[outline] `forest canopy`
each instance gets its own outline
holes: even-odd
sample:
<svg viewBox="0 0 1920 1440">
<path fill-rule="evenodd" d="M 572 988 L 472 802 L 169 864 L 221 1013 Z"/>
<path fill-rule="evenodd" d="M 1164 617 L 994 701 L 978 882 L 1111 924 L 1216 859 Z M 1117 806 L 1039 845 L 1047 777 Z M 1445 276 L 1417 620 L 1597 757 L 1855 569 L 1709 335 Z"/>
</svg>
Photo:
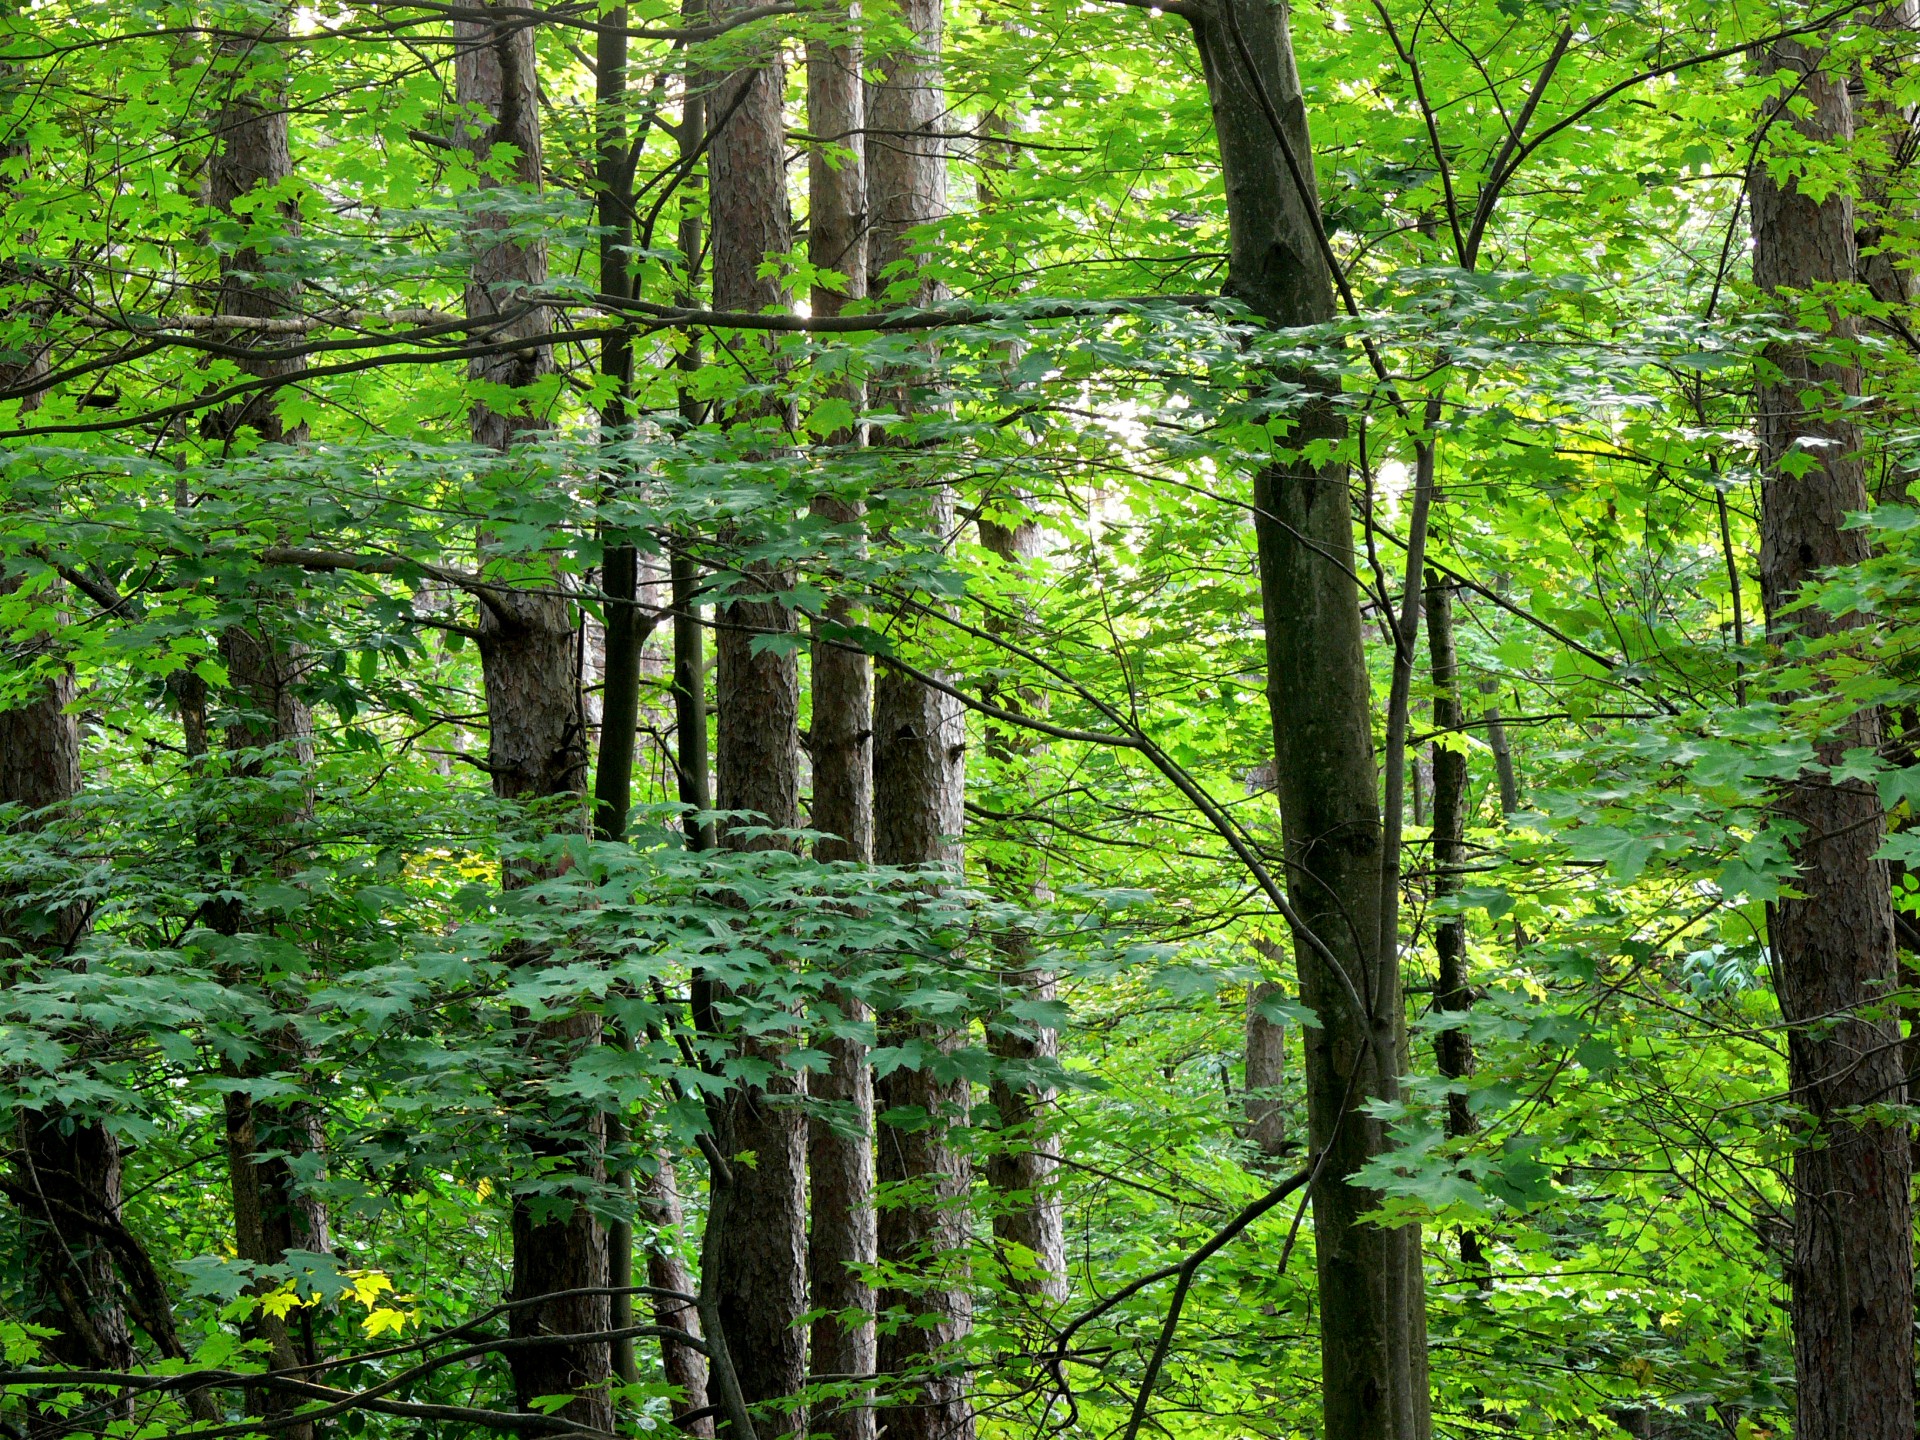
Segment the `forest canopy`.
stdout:
<svg viewBox="0 0 1920 1440">
<path fill-rule="evenodd" d="M 1920 913 L 1920 11 L 1911 0 L 418 0 L 5 0 L 0 41 L 0 1435 L 708 1437 L 736 1440 L 1426 1440 L 1515 1435 L 1913 1440 Z"/>
</svg>

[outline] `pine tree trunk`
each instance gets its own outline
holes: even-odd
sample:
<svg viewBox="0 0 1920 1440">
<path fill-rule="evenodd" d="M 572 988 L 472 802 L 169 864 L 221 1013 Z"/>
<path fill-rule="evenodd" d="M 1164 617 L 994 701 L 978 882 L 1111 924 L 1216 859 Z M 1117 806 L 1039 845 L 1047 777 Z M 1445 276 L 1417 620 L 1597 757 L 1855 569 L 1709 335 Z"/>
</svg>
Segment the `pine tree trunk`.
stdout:
<svg viewBox="0 0 1920 1440">
<path fill-rule="evenodd" d="M 880 1260 L 912 1277 L 911 1283 L 881 1290 L 878 1370 L 906 1380 L 884 1402 L 878 1424 L 891 1440 L 971 1440 L 973 1424 L 965 1372 L 952 1367 L 955 1350 L 971 1329 L 971 1298 L 964 1269 L 970 1165 L 948 1134 L 964 1122 L 969 1092 L 964 1080 L 940 1080 L 928 1069 L 900 1069 L 876 1080 L 879 1185 L 883 1188 L 913 1185 L 914 1198 L 883 1198 L 877 1226 Z M 877 297 L 905 279 L 912 304 L 939 298 L 934 285 L 912 279 L 907 231 L 945 214 L 946 194 L 940 7 L 936 0 L 906 0 L 899 12 L 912 38 L 909 47 L 877 56 L 878 81 L 868 87 L 868 179 L 873 228 L 869 262 L 869 292 Z M 957 866 L 962 825 L 964 730 L 956 701 L 898 671 L 883 667 L 875 695 L 875 861 L 892 866 Z M 895 1044 L 914 1036 L 944 1050 L 957 1038 L 937 1027 L 889 1019 L 884 1035 Z M 945 484 L 932 487 L 924 528 L 943 537 L 953 530 L 953 498 Z M 905 413 L 916 405 L 908 381 L 898 377 L 888 406 Z M 914 1125 L 886 1123 L 886 1113 L 907 1109 L 926 1117 Z"/>
<path fill-rule="evenodd" d="M 1382 1125 L 1363 1109 L 1370 1100 L 1397 1098 L 1396 1062 L 1402 1019 L 1397 956 L 1380 954 L 1382 843 L 1369 688 L 1353 562 L 1351 499 L 1344 466 L 1275 462 L 1255 476 L 1254 503 L 1277 776 L 1289 889 L 1305 929 L 1294 936 L 1303 1000 L 1323 1024 L 1304 1033 L 1310 1139 L 1325 1160 L 1313 1194 L 1326 1440 L 1415 1440 L 1420 1431 L 1423 1326 L 1411 1311 L 1414 1230 L 1385 1231 L 1359 1220 L 1378 1200 L 1348 1179 L 1386 1144 Z M 1267 320 L 1284 327 L 1324 323 L 1335 316 L 1331 279 L 1322 251 L 1305 110 L 1283 12 L 1251 0 L 1225 0 L 1195 21 L 1227 187 L 1231 245 L 1228 291 Z M 1304 372 L 1292 376 L 1310 395 L 1286 444 L 1295 451 L 1345 436 L 1335 380 Z"/>
<path fill-rule="evenodd" d="M 748 1040 L 743 1047 L 776 1065 L 766 1088 L 739 1086 L 726 1099 L 719 1141 L 725 1155 L 755 1154 L 754 1165 L 736 1164 L 728 1220 L 719 1239 L 717 1302 L 725 1339 L 746 1403 L 763 1408 L 762 1430 L 776 1436 L 804 1425 L 804 1408 L 791 1399 L 805 1384 L 805 1332 L 798 1322 L 806 1307 L 805 1164 L 806 1134 L 795 1073 L 783 1066 L 778 1045 Z M 753 811 L 770 827 L 791 828 L 799 821 L 798 662 L 792 647 L 760 648 L 765 636 L 793 637 L 795 614 L 780 598 L 792 585 L 786 570 L 757 565 L 747 580 L 759 598 L 728 598 L 716 607 L 717 802 L 720 809 Z M 758 274 L 767 258 L 790 248 L 783 117 L 784 69 L 772 35 L 761 35 L 748 62 L 718 83 L 709 99 L 710 249 L 715 307 L 756 312 L 787 299 L 779 279 Z M 757 339 L 735 340 L 737 363 L 758 372 L 771 370 L 775 358 Z M 721 842 L 742 850 L 782 842 L 728 827 Z M 745 8 L 737 3 L 712 6 L 716 20 Z M 752 412 L 735 412 L 742 424 L 762 417 Z"/>
<path fill-rule="evenodd" d="M 989 1033 L 990 1049 L 1012 1072 L 995 1074 L 988 1095 L 998 1117 L 998 1143 L 986 1162 L 987 1183 L 996 1196 L 993 1221 L 996 1240 L 1021 1255 L 1010 1276 L 1014 1290 L 1058 1303 L 1067 1299 L 1064 1217 L 1057 1188 L 1050 1120 L 1055 1094 L 1051 1086 L 1018 1072 L 1025 1067 L 1052 1064 L 1059 1054 L 1056 1029 L 1010 1019 Z M 995 808 L 1024 811 L 1032 803 L 1027 772 L 1043 751 L 1032 732 L 992 723 L 986 730 L 986 753 L 1007 798 Z M 988 857 L 986 867 L 993 893 L 1017 904 L 1035 905 L 1048 898 L 1039 852 L 1017 833 L 1013 844 Z M 983 515 L 977 523 L 982 545 L 1022 580 L 1039 555 L 1040 526 L 1028 515 L 1007 526 Z M 1057 994 L 1054 974 L 1033 964 L 1031 936 L 1014 931 L 1000 941 L 1001 979 L 1031 1001 L 1051 1002 Z M 988 699 L 1015 712 L 1031 714 L 1045 705 L 1040 692 L 996 693 L 989 686 Z M 1016 619 L 992 623 L 1017 638 L 1024 627 Z"/>
<path fill-rule="evenodd" d="M 479 642 L 489 727 L 488 763 L 495 794 L 503 800 L 535 801 L 586 794 L 586 753 L 574 624 L 564 596 L 503 585 L 479 593 Z M 607 1250 L 601 1226 L 584 1204 L 557 1215 L 536 1214 L 528 1198 L 516 1197 L 512 1209 L 513 1300 L 525 1300 L 562 1291 L 602 1290 L 518 1308 L 510 1314 L 509 1331 L 515 1337 L 604 1332 L 610 1325 Z M 479 0 L 474 9 L 499 13 L 456 20 L 455 76 L 458 101 L 493 117 L 493 127 L 463 139 L 483 162 L 497 143 L 517 151 L 508 183 L 532 193 L 542 185 L 539 91 L 532 29 L 507 6 Z M 511 207 L 479 205 L 472 210 L 470 236 L 475 253 L 464 296 L 467 315 L 496 321 L 495 341 L 527 340 L 545 333 L 550 316 L 525 296 L 548 280 L 544 246 L 501 234 L 511 223 Z M 578 1424 L 611 1430 L 615 1421 L 606 1388 L 611 1375 L 610 1346 L 601 1342 L 528 1347 L 508 1352 L 518 1404 L 528 1410 L 540 1397 L 573 1394 L 561 1415 Z M 604 1180 L 605 1116 L 533 1113 L 526 1120 L 529 1147 L 542 1159 L 560 1161 L 593 1182 Z M 559 1074 L 602 1038 L 599 1016 L 583 1012 L 525 1025 L 524 1045 L 532 1081 Z M 553 368 L 550 348 L 534 343 L 500 350 L 469 362 L 472 379 L 517 389 L 534 383 Z M 544 422 L 474 405 L 470 430 L 475 443 L 502 451 Z M 510 886 L 540 877 L 518 866 L 505 876 Z M 516 963 L 538 965 L 541 955 L 517 954 Z"/>
<path fill-rule="evenodd" d="M 875 1368 L 874 1293 L 865 1271 L 875 1260 L 873 1081 L 863 1042 L 828 1032 L 814 1042 L 828 1057 L 827 1069 L 810 1077 L 810 1094 L 821 1104 L 809 1121 L 810 1226 L 808 1264 L 811 1309 L 823 1312 L 810 1329 L 810 1370 L 815 1379 L 871 1375 Z M 809 153 L 809 260 L 846 278 L 844 291 L 816 284 L 810 297 L 813 316 L 830 317 L 867 293 L 867 207 L 861 50 L 857 34 L 811 38 L 807 48 L 808 123 L 816 139 Z M 815 847 L 818 860 L 869 862 L 872 856 L 872 685 L 870 660 L 837 635 L 856 615 L 844 584 L 831 593 L 811 650 L 813 800 L 810 825 L 828 834 Z M 867 1392 L 854 1389 L 843 1403 L 828 1405 L 814 1419 L 815 1430 L 837 1440 L 873 1440 L 876 1418 Z M 861 546 L 865 511 L 859 497 L 841 492 L 815 495 L 812 514 L 846 533 L 854 554 Z M 864 408 L 864 384 L 850 375 L 834 392 L 858 413 Z M 866 1005 L 848 991 L 831 996 L 849 1021 L 867 1018 Z M 826 437 L 831 447 L 846 448 L 859 444 L 858 427 Z M 842 20 L 857 19 L 857 3 Z"/>
<path fill-rule="evenodd" d="M 1789 1040 L 1789 1075 L 1795 1097 L 1805 1108 L 1803 1146 L 1794 1156 L 1794 1258 L 1791 1273 L 1796 1360 L 1798 1440 L 1907 1440 L 1915 1424 L 1909 1147 L 1904 1127 L 1860 1118 L 1859 1107 L 1902 1104 L 1905 1094 L 1897 1016 L 1875 1009 L 1898 984 L 1887 873 L 1874 856 L 1884 834 L 1884 813 L 1873 785 L 1807 775 L 1779 793 L 1775 813 L 1803 829 L 1794 846 L 1799 896 L 1776 902 L 1769 926 Z M 1772 641 L 1827 636 L 1861 627 L 1863 617 L 1781 612 L 1806 582 L 1830 568 L 1868 559 L 1867 533 L 1844 527 L 1845 515 L 1868 507 L 1858 428 L 1841 406 L 1859 394 L 1859 372 L 1818 352 L 1849 340 L 1852 322 L 1828 312 L 1826 337 L 1768 347 L 1756 396 L 1762 473 L 1761 581 Z M 1843 189 L 1815 197 L 1776 180 L 1763 156 L 1750 174 L 1755 282 L 1778 298 L 1851 281 L 1855 272 L 1852 205 Z M 1780 42 L 1760 56 L 1763 73 L 1795 75 L 1796 108 L 1772 121 L 1818 147 L 1845 147 L 1853 138 L 1846 77 L 1822 71 L 1823 54 L 1794 42 Z M 1866 706 L 1821 738 L 1815 748 L 1821 762 L 1836 765 L 1847 750 L 1879 747 L 1879 712 Z"/>
</svg>

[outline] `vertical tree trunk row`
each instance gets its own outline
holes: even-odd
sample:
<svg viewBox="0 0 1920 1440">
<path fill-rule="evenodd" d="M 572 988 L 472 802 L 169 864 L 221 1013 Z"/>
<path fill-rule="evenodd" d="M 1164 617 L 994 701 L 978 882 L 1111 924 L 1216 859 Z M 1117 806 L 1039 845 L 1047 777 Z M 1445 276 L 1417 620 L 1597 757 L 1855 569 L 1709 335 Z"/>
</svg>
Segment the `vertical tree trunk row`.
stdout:
<svg viewBox="0 0 1920 1440">
<path fill-rule="evenodd" d="M 1769 927 L 1789 1045 L 1789 1075 L 1794 1097 L 1805 1109 L 1803 1144 L 1794 1158 L 1794 1255 L 1791 1274 L 1797 1381 L 1797 1440 L 1905 1440 L 1915 1429 L 1909 1142 L 1904 1127 L 1867 1118 L 1861 1107 L 1901 1104 L 1905 1097 L 1898 1018 L 1884 1001 L 1899 985 L 1886 866 L 1873 858 L 1884 835 L 1884 813 L 1873 785 L 1806 775 L 1779 793 L 1775 812 L 1797 829 L 1798 896 L 1775 902 Z M 1761 466 L 1761 583 L 1772 641 L 1842 634 L 1865 623 L 1860 615 L 1831 616 L 1816 608 L 1782 615 L 1803 585 L 1830 567 L 1868 559 L 1867 531 L 1845 528 L 1846 515 L 1869 504 L 1858 427 L 1843 406 L 1860 392 L 1859 372 L 1823 350 L 1847 341 L 1852 322 L 1827 313 L 1821 337 L 1769 346 L 1756 393 Z M 1844 188 L 1815 196 L 1776 178 L 1763 156 L 1750 174 L 1755 283 L 1785 304 L 1821 287 L 1845 285 L 1855 276 L 1853 210 Z M 1760 55 L 1761 73 L 1793 76 L 1794 109 L 1769 118 L 1817 146 L 1843 147 L 1854 137 L 1847 77 L 1824 71 L 1821 52 L 1786 40 Z M 1865 706 L 1841 721 L 1815 747 L 1821 762 L 1836 765 L 1847 751 L 1880 745 L 1879 713 Z"/>
</svg>

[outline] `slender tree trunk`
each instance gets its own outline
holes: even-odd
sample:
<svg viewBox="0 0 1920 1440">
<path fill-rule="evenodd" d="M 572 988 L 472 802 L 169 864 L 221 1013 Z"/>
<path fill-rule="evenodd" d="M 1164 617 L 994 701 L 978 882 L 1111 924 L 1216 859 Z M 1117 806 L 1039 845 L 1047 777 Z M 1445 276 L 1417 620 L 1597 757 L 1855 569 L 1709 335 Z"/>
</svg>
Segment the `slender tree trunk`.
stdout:
<svg viewBox="0 0 1920 1440">
<path fill-rule="evenodd" d="M 819 1103 L 809 1121 L 810 1229 L 808 1263 L 811 1308 L 821 1313 L 811 1326 L 811 1373 L 817 1379 L 871 1375 L 875 1368 L 874 1293 L 865 1271 L 875 1261 L 873 1083 L 864 1042 L 828 1032 L 814 1041 L 828 1056 L 827 1070 L 810 1077 L 810 1092 Z M 830 317 L 867 293 L 867 208 L 863 92 L 857 0 L 841 18 L 849 33 L 812 39 L 807 46 L 808 123 L 816 138 L 809 152 L 809 262 L 846 277 L 843 291 L 817 284 L 809 297 L 815 317 Z M 819 860 L 869 862 L 872 857 L 873 798 L 871 661 L 845 642 L 842 633 L 856 613 L 844 584 L 831 594 L 811 650 L 812 718 L 810 745 L 814 785 L 811 826 L 828 834 L 815 848 Z M 815 1417 L 815 1429 L 837 1440 L 872 1440 L 876 1429 L 868 1392 L 856 1390 Z M 864 504 L 842 486 L 815 495 L 812 514 L 845 533 L 854 554 L 863 544 Z M 865 406 L 864 384 L 852 373 L 834 390 L 858 414 Z M 836 990 L 832 997 L 847 1020 L 864 1020 L 870 1012 L 853 993 Z M 827 437 L 828 446 L 851 449 L 861 439 L 857 426 Z"/>
<path fill-rule="evenodd" d="M 908 1380 L 887 1399 L 878 1423 L 891 1440 L 971 1440 L 973 1421 L 965 1373 L 951 1364 L 971 1327 L 971 1299 L 964 1267 L 970 1165 L 949 1134 L 964 1123 L 969 1094 L 964 1079 L 940 1079 L 930 1067 L 899 1069 L 876 1081 L 879 1183 L 884 1187 L 914 1187 L 912 1196 L 884 1200 L 878 1219 L 878 1249 L 882 1262 L 913 1278 L 880 1292 L 879 1372 Z M 869 202 L 873 213 L 869 290 L 875 296 L 912 275 L 908 232 L 945 214 L 946 186 L 939 0 L 906 0 L 899 12 L 912 38 L 907 47 L 877 57 L 878 80 L 867 93 Z M 957 866 L 962 825 L 964 728 L 954 700 L 889 667 L 878 678 L 875 701 L 875 860 L 891 866 Z M 936 537 L 952 533 L 954 499 L 945 484 L 932 487 L 924 528 Z M 886 1033 L 897 1043 L 913 1035 L 943 1050 L 957 1038 L 937 1027 L 890 1021 Z M 905 376 L 896 379 L 891 406 L 906 413 L 915 403 Z M 937 288 L 922 279 L 909 287 L 920 304 L 937 297 Z M 887 1123 L 887 1112 L 916 1112 L 922 1120 Z"/>
<path fill-rule="evenodd" d="M 675 1168 L 665 1149 L 658 1155 L 655 1170 L 645 1178 L 639 1197 L 639 1213 L 656 1229 L 656 1239 L 647 1248 L 647 1284 L 661 1290 L 695 1295 L 697 1282 L 678 1249 L 684 1221 Z M 673 1412 L 677 1418 L 706 1408 L 709 1402 L 709 1377 L 705 1357 L 688 1347 L 663 1338 L 661 1345 L 664 1378 L 682 1392 Z M 697 1307 L 665 1297 L 655 1297 L 652 1303 L 654 1323 L 700 1337 L 701 1328 Z M 711 1416 L 683 1423 L 682 1433 L 698 1437 L 714 1435 Z"/>
<path fill-rule="evenodd" d="M 1426 619 L 1431 679 L 1434 689 L 1433 722 L 1442 739 L 1433 745 L 1432 895 L 1437 904 L 1459 894 L 1466 857 L 1465 840 L 1469 776 L 1454 629 L 1452 588 L 1431 569 L 1426 576 Z M 1466 926 L 1462 915 L 1444 915 L 1435 922 L 1437 962 L 1434 1007 L 1445 1014 L 1466 1013 L 1472 1006 L 1472 993 L 1467 980 Z M 1462 1028 L 1440 1030 L 1435 1045 L 1438 1071 L 1449 1080 L 1460 1081 L 1474 1072 L 1472 1042 Z M 1444 1132 L 1451 1138 L 1464 1138 L 1478 1129 L 1463 1092 L 1450 1093 Z M 1461 1262 L 1475 1274 L 1484 1271 L 1484 1257 L 1478 1232 L 1468 1227 L 1458 1233 Z"/>
<path fill-rule="evenodd" d="M 1009 1019 L 989 1032 L 989 1046 L 1002 1064 L 989 1086 L 989 1098 L 998 1116 L 998 1142 L 986 1164 L 987 1183 L 996 1196 L 993 1222 L 996 1239 L 1019 1257 L 1010 1277 L 1015 1291 L 1057 1303 L 1067 1299 L 1064 1217 L 1056 1184 L 1057 1168 L 1049 1121 L 1056 1092 L 1031 1070 L 1056 1061 L 1059 1033 L 1052 1027 Z M 986 754 L 1007 799 L 996 808 L 1025 810 L 1031 801 L 1028 771 L 1043 752 L 1031 733 L 994 723 L 986 731 Z M 1020 839 L 988 856 L 986 867 L 993 892 L 1017 904 L 1034 905 L 1048 898 L 1040 851 Z M 1039 555 L 1039 521 L 1024 515 L 1009 526 L 983 515 L 977 523 L 981 542 L 1019 580 L 1025 580 Z M 1047 1002 L 1057 998 L 1055 975 L 1034 964 L 1032 937 L 1018 930 L 1000 941 L 1001 978 L 1029 1000 Z M 994 702 L 1017 712 L 1032 713 L 1045 705 L 1041 692 L 1029 690 L 1015 694 L 989 693 Z M 1016 635 L 1025 628 L 1017 618 L 997 622 L 997 628 Z"/>
<path fill-rule="evenodd" d="M 1398 956 L 1381 953 L 1383 838 L 1372 740 L 1371 705 L 1353 560 L 1351 499 L 1344 465 L 1276 461 L 1255 477 L 1254 502 L 1277 775 L 1289 888 L 1303 925 L 1294 936 L 1303 1000 L 1323 1024 L 1305 1032 L 1310 1142 L 1325 1158 L 1313 1195 L 1320 1306 L 1323 1401 L 1326 1440 L 1415 1440 L 1425 1396 L 1415 1394 L 1424 1332 L 1410 1306 L 1413 1230 L 1385 1231 L 1359 1221 L 1378 1199 L 1348 1179 L 1386 1144 L 1382 1126 L 1364 1108 L 1369 1101 L 1397 1099 L 1396 1059 L 1402 1022 Z M 1256 313 L 1282 327 L 1324 323 L 1334 317 L 1331 277 L 1323 254 L 1305 110 L 1283 12 L 1253 0 L 1221 0 L 1195 22 L 1225 174 L 1231 241 L 1228 290 Z M 1292 376 L 1309 396 L 1286 443 L 1295 453 L 1344 438 L 1336 381 L 1308 371 Z"/>
<path fill-rule="evenodd" d="M 1244 1125 L 1242 1133 L 1268 1161 L 1279 1161 L 1299 1147 L 1287 1135 L 1285 1106 L 1277 1094 L 1285 1079 L 1286 1053 L 1286 1032 L 1284 1024 L 1263 1014 L 1263 1006 L 1285 998 L 1284 988 L 1276 982 L 1264 981 L 1249 988 L 1243 1050 L 1246 1094 L 1243 1101 Z M 1275 963 L 1285 958 L 1280 945 L 1257 939 L 1255 948 Z"/>
<path fill-rule="evenodd" d="M 1781 792 L 1775 812 L 1800 831 L 1794 843 L 1799 897 L 1776 902 L 1769 926 L 1789 1040 L 1789 1078 L 1804 1112 L 1803 1146 L 1794 1157 L 1794 1259 L 1791 1272 L 1797 1377 L 1797 1440 L 1908 1440 L 1915 1424 L 1909 1147 L 1904 1128 L 1861 1117 L 1860 1107 L 1901 1104 L 1905 1094 L 1897 1016 L 1880 1011 L 1898 983 L 1887 875 L 1874 856 L 1884 834 L 1884 815 L 1874 786 L 1808 775 Z M 1762 475 L 1761 581 L 1771 639 L 1816 638 L 1862 627 L 1860 615 L 1832 617 L 1817 609 L 1781 615 L 1803 584 L 1823 571 L 1868 559 L 1866 531 L 1845 527 L 1845 516 L 1868 505 L 1858 429 L 1843 406 L 1859 392 L 1859 373 L 1821 350 L 1850 339 L 1851 322 L 1829 310 L 1817 339 L 1768 347 L 1756 396 Z M 1788 304 L 1808 290 L 1845 285 L 1855 274 L 1852 204 L 1840 188 L 1815 197 L 1777 180 L 1763 156 L 1751 174 L 1755 283 Z M 1845 147 L 1853 138 L 1846 77 L 1822 71 L 1821 51 L 1782 41 L 1759 56 L 1762 73 L 1794 75 L 1795 108 L 1772 121 L 1816 146 Z M 1815 744 L 1821 762 L 1833 765 L 1857 746 L 1873 751 L 1880 743 L 1878 711 L 1868 706 L 1856 712 Z"/>
<path fill-rule="evenodd" d="M 572 609 L 552 584 L 539 590 L 500 585 L 479 592 L 480 650 L 489 726 L 489 767 L 495 794 L 504 800 L 544 801 L 586 794 L 586 750 Z M 536 1213 L 528 1198 L 515 1197 L 512 1218 L 513 1299 L 599 1289 L 513 1310 L 508 1325 L 514 1337 L 605 1332 L 609 1327 L 607 1247 L 601 1227 L 585 1204 L 556 1215 Z M 490 14 L 456 20 L 455 75 L 458 101 L 493 118 L 492 128 L 464 139 L 482 162 L 499 143 L 516 151 L 509 184 L 536 193 L 542 184 L 539 91 L 532 29 L 508 7 L 483 0 L 473 8 Z M 550 317 L 525 296 L 548 280 L 544 246 L 501 234 L 511 222 L 511 206 L 477 206 L 470 224 L 474 257 L 464 299 L 469 317 L 493 320 L 496 340 L 527 340 L 545 333 Z M 569 1345 L 531 1346 L 509 1352 L 518 1404 L 530 1409 L 540 1397 L 572 1394 L 563 1417 L 583 1425 L 612 1430 L 615 1418 L 606 1389 L 612 1372 L 609 1344 L 593 1341 Z M 604 1180 L 605 1116 L 565 1114 L 528 1102 L 528 1143 L 536 1154 L 572 1168 L 590 1182 Z M 557 1075 L 602 1038 L 598 1015 L 580 1012 L 526 1025 L 524 1044 L 534 1077 Z M 492 352 L 469 363 L 472 378 L 495 385 L 524 389 L 552 370 L 552 352 L 542 344 Z M 519 435 L 542 428 L 539 419 L 505 414 L 481 403 L 470 414 L 475 443 L 504 452 Z M 505 878 L 510 886 L 540 877 L 516 866 Z M 541 956 L 525 953 L 516 963 L 539 964 Z"/>
<path fill-rule="evenodd" d="M 805 1122 L 797 1102 L 797 1075 L 782 1064 L 781 1047 L 748 1040 L 746 1048 L 775 1065 L 768 1085 L 736 1087 L 722 1107 L 720 1146 L 726 1155 L 754 1154 L 752 1166 L 735 1164 L 730 1221 L 720 1234 L 718 1311 L 744 1399 L 761 1410 L 768 1435 L 800 1430 L 805 1409 L 792 1399 L 805 1383 L 806 1233 Z M 794 637 L 795 616 L 783 598 L 793 581 L 786 570 L 763 565 L 748 569 L 755 598 L 735 597 L 720 603 L 717 629 L 718 807 L 753 812 L 774 828 L 793 828 L 799 821 L 798 661 L 793 645 L 765 643 Z M 768 258 L 790 248 L 783 116 L 784 68 L 772 35 L 760 36 L 751 59 L 721 81 L 711 96 L 709 167 L 713 304 L 720 309 L 758 311 L 787 300 L 781 281 L 758 273 Z M 735 341 L 735 362 L 750 368 L 768 370 L 775 362 L 771 350 L 751 339 Z M 722 832 L 722 843 L 745 850 L 779 844 L 774 838 L 750 838 L 737 825 Z M 736 1 L 712 6 L 717 20 L 746 7 Z M 765 419 L 762 411 L 735 413 L 742 425 Z"/>
</svg>

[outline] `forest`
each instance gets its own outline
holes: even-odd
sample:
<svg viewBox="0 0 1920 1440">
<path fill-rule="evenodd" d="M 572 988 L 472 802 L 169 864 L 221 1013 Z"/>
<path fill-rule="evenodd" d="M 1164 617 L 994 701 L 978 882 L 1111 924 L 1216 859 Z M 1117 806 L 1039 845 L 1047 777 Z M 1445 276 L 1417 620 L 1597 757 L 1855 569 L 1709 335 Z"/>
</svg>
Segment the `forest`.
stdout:
<svg viewBox="0 0 1920 1440">
<path fill-rule="evenodd" d="M 0 0 L 0 1437 L 707 1437 L 711 1440 L 1620 1440 L 1914 1440 L 1917 1375 L 1913 1186 L 1920 1150 L 1920 234 L 1920 2 L 1830 0 Z"/>
</svg>

